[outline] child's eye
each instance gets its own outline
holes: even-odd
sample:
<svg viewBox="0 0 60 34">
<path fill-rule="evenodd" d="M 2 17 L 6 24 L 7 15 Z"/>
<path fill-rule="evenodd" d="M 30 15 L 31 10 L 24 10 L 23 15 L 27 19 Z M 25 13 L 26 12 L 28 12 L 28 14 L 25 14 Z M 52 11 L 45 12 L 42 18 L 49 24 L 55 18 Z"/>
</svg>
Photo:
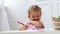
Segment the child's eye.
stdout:
<svg viewBox="0 0 60 34">
<path fill-rule="evenodd" d="M 38 15 L 37 17 L 39 17 Z"/>
<path fill-rule="evenodd" d="M 32 16 L 33 19 L 35 16 Z"/>
</svg>

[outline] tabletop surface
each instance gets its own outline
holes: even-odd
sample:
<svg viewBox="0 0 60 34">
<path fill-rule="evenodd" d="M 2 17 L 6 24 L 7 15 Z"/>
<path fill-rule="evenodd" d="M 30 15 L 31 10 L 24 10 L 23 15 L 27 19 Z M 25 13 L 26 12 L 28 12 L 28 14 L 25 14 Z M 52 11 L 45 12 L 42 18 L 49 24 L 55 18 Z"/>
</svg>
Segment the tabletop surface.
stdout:
<svg viewBox="0 0 60 34">
<path fill-rule="evenodd" d="M 6 31 L 0 32 L 0 34 L 35 34 L 39 33 L 46 34 L 44 33 L 48 34 L 51 34 L 56 33 L 54 34 L 59 33 L 60 33 L 60 31 L 57 31 L 53 29 L 43 29 L 41 30 L 29 30 L 17 31 L 19 30 L 11 31 Z"/>
</svg>

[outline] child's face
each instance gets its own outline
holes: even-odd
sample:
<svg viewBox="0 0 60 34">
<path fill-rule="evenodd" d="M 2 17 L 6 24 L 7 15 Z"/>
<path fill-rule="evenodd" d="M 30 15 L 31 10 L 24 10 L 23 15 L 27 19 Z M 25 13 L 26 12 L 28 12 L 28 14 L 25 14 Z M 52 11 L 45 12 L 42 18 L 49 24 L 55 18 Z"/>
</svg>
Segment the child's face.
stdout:
<svg viewBox="0 0 60 34">
<path fill-rule="evenodd" d="M 41 13 L 38 11 L 31 11 L 30 14 L 29 18 L 31 19 L 29 20 L 35 21 L 39 21 L 41 18 Z"/>
</svg>

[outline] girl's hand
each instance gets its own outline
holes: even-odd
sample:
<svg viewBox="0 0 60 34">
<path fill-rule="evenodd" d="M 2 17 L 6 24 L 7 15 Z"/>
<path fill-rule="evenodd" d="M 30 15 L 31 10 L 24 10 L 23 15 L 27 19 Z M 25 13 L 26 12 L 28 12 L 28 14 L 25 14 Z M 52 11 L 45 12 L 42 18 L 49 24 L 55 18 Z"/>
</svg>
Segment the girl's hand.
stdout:
<svg viewBox="0 0 60 34">
<path fill-rule="evenodd" d="M 44 28 L 44 26 L 41 22 L 37 21 L 31 21 L 31 23 L 39 28 Z"/>
<path fill-rule="evenodd" d="M 26 30 L 28 28 L 27 25 L 20 25 L 22 26 L 18 29 L 21 30 Z"/>
</svg>

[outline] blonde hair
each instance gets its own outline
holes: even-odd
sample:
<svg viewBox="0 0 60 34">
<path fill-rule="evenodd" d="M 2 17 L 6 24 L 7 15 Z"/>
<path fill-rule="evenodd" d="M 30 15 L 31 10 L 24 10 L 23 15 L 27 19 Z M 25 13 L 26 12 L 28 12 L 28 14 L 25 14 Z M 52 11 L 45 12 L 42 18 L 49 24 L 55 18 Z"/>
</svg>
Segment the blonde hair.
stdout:
<svg viewBox="0 0 60 34">
<path fill-rule="evenodd" d="M 33 9 L 35 11 L 36 9 L 38 13 L 38 10 L 41 14 L 41 8 L 40 7 L 36 5 L 32 5 L 28 10 L 28 15 L 30 15 L 30 13 Z"/>
</svg>

